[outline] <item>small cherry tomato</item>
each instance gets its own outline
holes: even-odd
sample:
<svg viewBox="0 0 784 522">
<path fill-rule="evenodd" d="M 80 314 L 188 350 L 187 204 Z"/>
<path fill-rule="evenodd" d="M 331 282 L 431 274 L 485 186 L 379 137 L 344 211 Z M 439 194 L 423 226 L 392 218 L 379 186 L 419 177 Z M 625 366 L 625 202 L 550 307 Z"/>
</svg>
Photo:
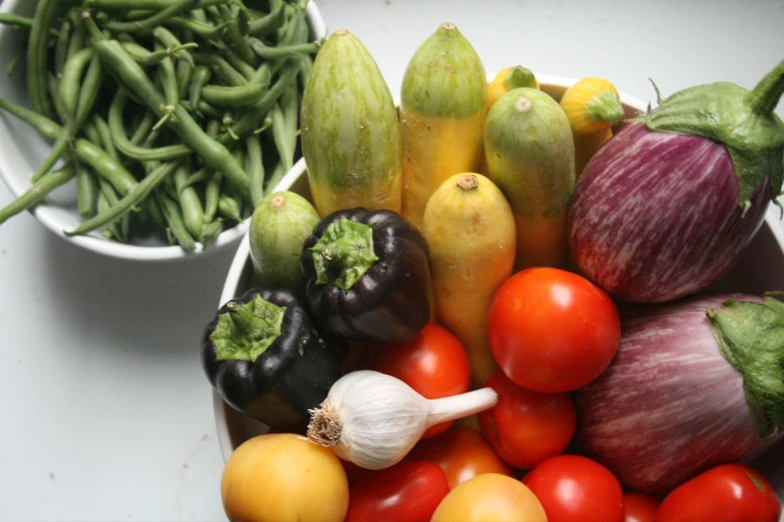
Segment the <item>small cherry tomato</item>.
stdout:
<svg viewBox="0 0 784 522">
<path fill-rule="evenodd" d="M 478 417 L 483 433 L 500 457 L 511 466 L 524 469 L 531 468 L 550 457 L 560 454 L 567 448 L 574 434 L 576 426 L 576 409 L 570 396 L 566 393 L 550 394 L 527 390 L 517 385 L 499 371 L 485 384 L 498 392 L 498 402 L 494 407 L 479 413 Z"/>
<path fill-rule="evenodd" d="M 365 472 L 360 480 L 351 485 L 348 511 L 344 522 L 428 522 L 439 504 L 449 492 L 449 487 L 444 473 L 440 467 L 432 462 L 420 461 L 407 461 L 382 470 Z"/>
<path fill-rule="evenodd" d="M 433 514 L 432 522 L 520 522 L 548 522 L 541 504 L 529 488 L 516 479 L 502 475 L 490 473 L 475 477 L 461 484 L 449 492 Z"/>
<path fill-rule="evenodd" d="M 559 455 L 546 460 L 538 465 L 523 478 L 523 482 L 531 489 L 541 503 L 547 515 L 548 522 L 624 522 L 624 516 L 622 487 L 614 475 L 602 465 L 585 457 L 574 455 Z"/>
<path fill-rule="evenodd" d="M 472 429 L 460 426 L 455 426 L 446 432 L 434 438 L 420 441 L 408 455 L 406 459 L 419 460 L 427 460 L 438 464 L 445 472 L 450 488 L 454 488 L 459 484 L 481 474 L 492 473 L 512 476 L 512 472 L 493 450 L 481 435 Z"/>
<path fill-rule="evenodd" d="M 501 285 L 494 295 L 488 315 L 488 338 L 491 349 L 501 369 L 518 385 L 531 390 L 552 393 L 572 391 L 585 385 L 597 378 L 609 365 L 620 343 L 621 328 L 618 310 L 608 294 L 583 277 L 564 270 L 543 267 L 526 269 L 514 274 Z"/>
<path fill-rule="evenodd" d="M 667 495 L 658 510 L 656 522 L 778 522 L 781 512 L 781 503 L 775 492 L 765 477 L 747 465 L 731 463 L 714 467 L 683 483 Z"/>
<path fill-rule="evenodd" d="M 651 495 L 637 492 L 625 493 L 623 501 L 625 518 L 623 522 L 656 522 L 656 517 L 657 509 L 661 502 L 659 499 Z"/>
<path fill-rule="evenodd" d="M 457 337 L 443 327 L 430 322 L 411 342 L 401 345 L 385 346 L 373 351 L 367 368 L 393 376 L 405 382 L 425 398 L 433 399 L 457 395 L 469 391 L 471 383 L 471 372 L 469 359 L 464 347 Z M 455 422 L 451 421 L 433 426 L 426 431 L 422 438 L 429 438 L 444 432 Z"/>
</svg>

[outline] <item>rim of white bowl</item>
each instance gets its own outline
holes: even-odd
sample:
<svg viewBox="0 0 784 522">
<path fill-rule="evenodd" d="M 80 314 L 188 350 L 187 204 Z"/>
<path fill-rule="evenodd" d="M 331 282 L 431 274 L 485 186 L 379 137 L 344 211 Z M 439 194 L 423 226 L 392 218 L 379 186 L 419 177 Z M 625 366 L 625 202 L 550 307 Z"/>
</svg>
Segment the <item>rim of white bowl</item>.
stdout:
<svg viewBox="0 0 784 522">
<path fill-rule="evenodd" d="M 206 249 L 198 242 L 194 251 L 187 251 L 179 246 L 146 246 L 125 244 L 95 236 L 67 236 L 64 232 L 65 225 L 57 216 L 58 207 L 44 201 L 28 211 L 50 231 L 56 235 L 74 244 L 91 251 L 109 257 L 134 261 L 169 261 L 190 259 L 211 255 L 230 247 L 247 235 L 250 218 L 221 233 Z M 8 154 L 0 154 L 0 176 L 15 199 L 31 187 L 29 180 L 22 182 L 8 174 L 13 171 Z M 317 40 L 325 36 L 326 26 L 319 10 L 314 1 L 310 0 L 306 7 L 306 16 L 310 24 L 312 33 Z M 0 5 L 0 12 L 12 12 L 22 0 L 5 0 Z M 11 134 L 3 120 L 10 116 L 2 115 L 0 119 L 0 133 Z M 0 25 L 0 35 L 9 30 L 6 26 Z M 283 184 L 282 180 L 273 190 L 277 190 Z M 284 180 L 289 176 L 284 176 Z"/>
</svg>

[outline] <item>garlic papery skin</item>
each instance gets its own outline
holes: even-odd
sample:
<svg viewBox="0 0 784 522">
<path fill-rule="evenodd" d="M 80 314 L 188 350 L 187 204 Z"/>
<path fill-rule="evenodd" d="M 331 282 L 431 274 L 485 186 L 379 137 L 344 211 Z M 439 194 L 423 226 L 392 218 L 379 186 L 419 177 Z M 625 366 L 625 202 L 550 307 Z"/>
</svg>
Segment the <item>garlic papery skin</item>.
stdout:
<svg viewBox="0 0 784 522">
<path fill-rule="evenodd" d="M 320 407 L 310 411 L 311 419 L 308 429 L 308 438 L 313 442 L 331 448 L 336 455 L 363 468 L 374 470 L 387 468 L 401 461 L 419 440 L 424 432 L 433 425 L 471 415 L 494 406 L 498 399 L 497 393 L 490 387 L 451 397 L 429 400 L 425 398 L 400 379 L 376 371 L 362 370 L 349 373 L 334 383 Z"/>
</svg>

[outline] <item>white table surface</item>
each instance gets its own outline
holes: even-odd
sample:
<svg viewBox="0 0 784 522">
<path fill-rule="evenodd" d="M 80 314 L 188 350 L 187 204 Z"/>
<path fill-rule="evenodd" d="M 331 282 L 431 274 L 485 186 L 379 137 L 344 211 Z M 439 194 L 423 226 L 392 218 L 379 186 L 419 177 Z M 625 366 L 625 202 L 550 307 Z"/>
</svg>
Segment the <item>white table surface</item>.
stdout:
<svg viewBox="0 0 784 522">
<path fill-rule="evenodd" d="M 0 227 L 0 387 L 2 422 L 0 439 L 0 520 L 156 520 L 222 520 L 219 483 L 223 464 L 215 435 L 210 388 L 198 361 L 200 331 L 214 312 L 233 251 L 195 262 L 168 264 L 135 264 L 100 257 L 58 239 L 25 212 Z M 492 0 L 322 0 L 318 3 L 329 30 L 346 28 L 355 33 L 372 52 L 394 93 L 399 89 L 407 61 L 418 45 L 444 21 L 454 22 L 478 50 L 488 72 L 508 65 L 523 64 L 535 72 L 574 77 L 593 75 L 611 79 L 621 91 L 652 101 L 651 76 L 665 95 L 694 84 L 728 80 L 749 88 L 784 57 L 784 0 L 678 0 L 562 0 L 558 1 Z M 0 183 L 0 206 L 12 201 L 8 190 Z"/>
</svg>

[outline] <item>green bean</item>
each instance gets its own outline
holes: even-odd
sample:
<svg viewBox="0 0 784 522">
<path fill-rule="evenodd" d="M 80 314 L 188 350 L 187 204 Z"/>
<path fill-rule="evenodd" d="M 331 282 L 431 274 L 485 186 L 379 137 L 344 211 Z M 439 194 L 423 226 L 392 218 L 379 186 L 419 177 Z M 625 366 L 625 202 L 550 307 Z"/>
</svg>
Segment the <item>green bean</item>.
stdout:
<svg viewBox="0 0 784 522">
<path fill-rule="evenodd" d="M 285 20 L 283 7 L 281 5 L 274 9 L 269 14 L 251 21 L 249 27 L 249 34 L 256 37 L 260 37 L 268 35 L 280 28 Z"/>
<path fill-rule="evenodd" d="M 34 206 L 46 198 L 46 196 L 56 188 L 66 183 L 72 179 L 75 174 L 69 163 L 61 169 L 50 173 L 35 183 L 25 192 L 6 206 L 0 210 L 0 225 L 17 214 Z"/>
<path fill-rule="evenodd" d="M 179 162 L 175 161 L 165 163 L 158 167 L 137 184 L 131 191 L 127 192 L 119 202 L 104 212 L 100 212 L 96 215 L 80 224 L 77 228 L 71 231 L 66 231 L 65 234 L 69 236 L 85 234 L 108 223 L 113 221 L 119 217 L 132 210 L 134 206 L 142 201 L 161 183 L 171 174 L 177 166 Z"/>
<path fill-rule="evenodd" d="M 165 220 L 155 197 L 147 197 L 142 203 L 143 207 L 147 212 L 154 222 L 163 229 L 166 227 Z"/>
<path fill-rule="evenodd" d="M 161 62 L 156 72 L 159 82 L 162 87 L 166 104 L 170 106 L 175 106 L 179 101 L 179 87 L 173 61 L 170 57 L 166 57 Z"/>
<path fill-rule="evenodd" d="M 91 166 L 103 177 L 113 184 L 120 192 L 124 194 L 131 190 L 137 183 L 136 179 L 119 163 L 115 161 L 101 149 L 84 139 L 76 139 L 74 149 L 78 158 Z M 64 133 L 64 129 L 51 120 L 34 112 L 0 98 L 0 108 L 4 109 L 26 122 L 47 138 L 51 140 L 57 140 L 58 136 Z"/>
<path fill-rule="evenodd" d="M 205 131 L 208 136 L 214 139 L 219 135 L 221 126 L 221 122 L 217 120 L 211 120 L 207 123 Z"/>
<path fill-rule="evenodd" d="M 193 58 L 187 50 L 189 48 L 198 47 L 198 44 L 191 42 L 184 46 L 177 37 L 173 33 L 163 26 L 159 26 L 152 30 L 154 37 L 162 43 L 164 47 L 170 50 L 175 50 L 185 51 L 180 53 L 181 57 L 192 66 L 196 67 Z"/>
<path fill-rule="evenodd" d="M 108 119 L 108 127 L 113 141 L 119 151 L 124 155 L 133 159 L 145 162 L 152 161 L 161 161 L 189 156 L 192 152 L 190 148 L 184 145 L 179 144 L 162 147 L 155 149 L 140 147 L 127 139 L 123 125 L 123 110 L 127 101 L 127 96 L 124 90 L 120 89 L 116 93 L 109 110 Z"/>
<path fill-rule="evenodd" d="M 90 217 L 94 213 L 96 201 L 97 181 L 93 173 L 88 169 L 77 163 L 72 163 L 75 173 L 76 178 L 77 210 L 79 215 L 84 218 Z"/>
<path fill-rule="evenodd" d="M 296 145 L 296 128 L 297 106 L 296 92 L 289 88 L 284 92 L 279 101 L 273 108 L 271 112 L 273 140 L 284 168 L 287 171 L 292 168 Z M 290 124 L 294 119 L 294 125 Z"/>
<path fill-rule="evenodd" d="M 242 107 L 252 105 L 258 102 L 265 95 L 269 88 L 268 84 L 260 83 L 251 83 L 240 87 L 229 87 L 214 85 L 209 85 L 205 86 L 202 93 L 202 97 L 204 101 L 212 105 L 226 107 Z"/>
<path fill-rule="evenodd" d="M 76 17 L 76 20 L 71 22 L 74 24 L 74 28 L 72 36 L 68 43 L 68 47 L 66 53 L 66 59 L 72 57 L 75 53 L 84 48 L 86 38 L 87 28 L 81 17 Z"/>
<path fill-rule="evenodd" d="M 285 46 L 300 42 L 296 42 L 297 26 L 298 14 L 300 13 L 300 9 L 293 4 L 285 3 L 284 5 L 286 21 L 282 27 L 278 30 L 278 45 Z"/>
<path fill-rule="evenodd" d="M 113 158 L 119 162 L 120 158 L 115 147 L 115 145 L 112 134 L 107 123 L 100 115 L 96 114 L 92 119 L 97 130 L 105 151 Z"/>
<path fill-rule="evenodd" d="M 233 49 L 242 60 L 252 65 L 256 65 L 257 59 L 240 29 L 240 24 L 237 17 L 233 16 L 231 11 L 226 5 L 220 5 L 218 8 L 223 21 L 226 25 L 227 30 L 226 35 L 230 44 Z"/>
<path fill-rule="evenodd" d="M 65 110 L 61 102 L 59 94 L 60 82 L 54 74 L 50 72 L 47 75 L 47 87 L 49 96 L 53 103 L 56 114 L 61 123 L 66 120 L 66 115 Z"/>
<path fill-rule="evenodd" d="M 187 51 L 188 49 L 197 48 L 198 44 L 193 42 L 174 47 L 169 47 L 153 52 L 134 42 L 130 42 L 122 41 L 123 47 L 132 59 L 144 67 L 157 65 L 167 57 L 175 57 L 186 56 L 192 60 L 191 56 Z"/>
<path fill-rule="evenodd" d="M 300 91 L 303 92 L 308 83 L 311 73 L 313 66 L 313 58 L 308 55 L 302 55 L 300 59 L 300 69 L 298 75 L 299 79 Z"/>
<path fill-rule="evenodd" d="M 264 170 L 262 153 L 262 149 L 259 137 L 254 135 L 247 138 L 246 143 L 247 154 L 246 157 L 246 171 L 249 173 L 251 200 L 254 206 L 258 205 L 264 197 Z"/>
<path fill-rule="evenodd" d="M 113 32 L 125 32 L 130 33 L 151 30 L 163 24 L 168 20 L 193 7 L 197 0 L 181 0 L 172 4 L 160 11 L 145 19 L 128 22 L 109 22 L 105 24 L 105 28 Z"/>
<path fill-rule="evenodd" d="M 111 68 L 120 82 L 127 90 L 137 93 L 157 116 L 170 119 L 166 124 L 192 149 L 203 158 L 207 165 L 222 171 L 233 184 L 245 195 L 249 192 L 248 176 L 223 145 L 206 135 L 185 109 L 178 105 L 172 109 L 164 105 L 164 101 L 142 68 L 131 60 L 117 41 L 102 41 L 94 45 L 96 51 L 103 63 Z"/>
<path fill-rule="evenodd" d="M 204 222 L 208 223 L 212 222 L 218 209 L 222 177 L 221 172 L 216 172 L 207 182 L 205 189 Z"/>
<path fill-rule="evenodd" d="M 266 190 L 268 193 L 274 191 L 277 186 L 286 173 L 288 172 L 285 168 L 282 162 L 278 162 L 274 169 L 273 168 L 272 174 L 267 181 Z"/>
<path fill-rule="evenodd" d="M 129 234 L 130 226 L 130 213 L 125 213 L 108 224 L 114 236 L 120 241 L 125 242 Z M 116 193 L 111 185 L 101 179 L 99 180 L 100 188 L 99 199 L 102 195 L 108 204 L 108 206 L 103 208 L 99 204 L 98 213 L 109 211 L 111 207 L 118 205 L 120 201 Z"/>
<path fill-rule="evenodd" d="M 66 17 L 61 26 L 61 30 L 57 38 L 55 46 L 54 69 L 55 74 L 60 75 L 65 64 L 70 39 L 74 29 L 72 22 Z"/>
<path fill-rule="evenodd" d="M 310 32 L 305 16 L 304 8 L 300 8 L 297 12 L 294 23 L 295 25 L 292 44 L 304 44 L 310 39 L 309 34 Z"/>
<path fill-rule="evenodd" d="M 47 65 L 49 29 L 53 26 L 60 7 L 60 2 L 56 0 L 40 0 L 37 4 L 35 14 L 30 32 L 27 50 L 27 90 L 34 110 L 40 114 L 49 118 L 53 117 L 53 106 L 48 97 L 47 83 Z"/>
<path fill-rule="evenodd" d="M 102 145 L 100 136 L 94 123 L 92 122 L 87 122 L 83 127 L 83 133 L 86 139 L 92 144 L 102 149 Z"/>
<path fill-rule="evenodd" d="M 236 200 L 226 194 L 220 194 L 218 202 L 218 212 L 226 218 L 233 221 L 242 222 L 243 220 L 241 216 L 240 206 Z"/>
<path fill-rule="evenodd" d="M 210 66 L 220 81 L 231 86 L 240 86 L 248 84 L 248 80 L 227 61 L 220 57 L 213 55 L 208 55 L 198 54 L 193 56 L 197 64 L 206 65 Z"/>
<path fill-rule="evenodd" d="M 244 137 L 253 132 L 261 120 L 277 101 L 283 92 L 294 79 L 298 73 L 299 69 L 298 64 L 293 62 L 292 59 L 288 59 L 279 77 L 260 101 L 247 109 L 235 124 L 231 127 L 230 131 L 220 136 L 218 141 L 225 144 L 230 143 L 233 139 L 232 134 L 240 137 Z"/>
<path fill-rule="evenodd" d="M 22 16 L 11 13 L 0 13 L 0 25 L 6 25 L 12 27 L 23 29 L 32 29 L 34 22 L 32 18 Z M 54 28 L 50 28 L 49 33 L 51 37 L 59 38 L 61 32 Z M 64 29 L 63 25 L 60 30 Z"/>
<path fill-rule="evenodd" d="M 175 240 L 184 249 L 191 251 L 195 250 L 196 246 L 185 225 L 178 205 L 168 196 L 160 192 L 155 192 L 160 205 L 164 218 L 168 224 L 167 232 L 170 234 L 170 242 L 174 244 Z"/>
<path fill-rule="evenodd" d="M 205 23 L 209 23 L 205 12 L 203 8 L 195 8 L 191 10 L 190 15 L 192 18 L 198 22 Z"/>
<path fill-rule="evenodd" d="M 60 83 L 60 99 L 68 121 L 75 121 L 79 98 L 82 75 L 92 59 L 94 54 L 93 50 L 89 47 L 85 47 L 74 54 L 68 59 L 64 67 Z"/>
<path fill-rule="evenodd" d="M 202 238 L 201 241 L 204 249 L 210 244 L 215 241 L 223 230 L 223 220 L 219 218 L 219 219 L 204 224 L 202 228 L 201 235 Z"/>
<path fill-rule="evenodd" d="M 98 58 L 94 56 L 91 61 L 85 74 L 82 89 L 80 90 L 75 117 L 72 129 L 72 136 L 75 136 L 81 126 L 93 109 L 99 93 L 103 75 L 103 68 Z"/>
<path fill-rule="evenodd" d="M 258 56 L 266 60 L 275 60 L 293 55 L 306 54 L 316 54 L 320 48 L 319 44 L 315 42 L 276 47 L 268 46 L 256 38 L 249 38 L 249 42 L 252 49 Z"/>
<path fill-rule="evenodd" d="M 190 18 L 174 16 L 168 21 L 168 25 L 178 27 L 189 30 L 203 38 L 208 40 L 214 37 L 219 32 L 224 28 L 221 26 L 214 26 L 210 24 L 200 22 Z"/>
<path fill-rule="evenodd" d="M 133 9 L 152 11 L 160 11 L 178 4 L 182 0 L 84 0 L 85 7 L 89 7 L 94 9 L 127 11 Z M 227 3 L 232 0 L 198 0 L 190 9 L 202 9 L 209 6 Z"/>
<path fill-rule="evenodd" d="M 219 51 L 223 57 L 228 63 L 248 80 L 252 78 L 256 71 L 256 69 L 250 64 L 242 60 L 238 55 L 227 49 Z"/>
<path fill-rule="evenodd" d="M 193 76 L 194 68 L 186 61 L 178 61 L 176 65 L 176 77 L 178 88 L 178 93 L 179 99 L 185 98 L 188 94 L 190 85 L 191 85 Z"/>
<path fill-rule="evenodd" d="M 190 113 L 195 114 L 203 118 L 221 118 L 222 114 L 220 110 L 209 104 L 203 101 L 199 101 L 198 107 L 194 107 L 194 103 L 184 100 L 179 103 L 184 109 Z"/>
<path fill-rule="evenodd" d="M 155 116 L 150 112 L 145 110 L 144 116 L 135 130 L 129 141 L 133 145 L 138 145 L 150 132 L 155 122 Z"/>
<path fill-rule="evenodd" d="M 196 65 L 193 76 L 193 80 L 190 87 L 189 94 L 190 101 L 195 109 L 198 110 L 199 104 L 201 97 L 203 87 L 210 82 L 212 74 L 210 68 L 204 65 Z"/>
<path fill-rule="evenodd" d="M 179 199 L 180 208 L 185 226 L 192 236 L 198 239 L 201 239 L 204 211 L 198 194 L 195 188 L 191 185 L 187 185 L 189 173 L 186 165 L 182 165 L 174 172 L 174 179 Z"/>
<path fill-rule="evenodd" d="M 212 173 L 212 169 L 208 167 L 202 167 L 202 168 L 193 173 L 188 176 L 186 180 L 179 185 L 178 190 L 186 187 L 190 187 L 200 183 L 208 181 L 211 177 Z"/>
<path fill-rule="evenodd" d="M 26 53 L 24 49 L 22 49 L 16 52 L 6 68 L 7 75 L 12 75 L 16 65 Z"/>
<path fill-rule="evenodd" d="M 107 239 L 115 239 L 122 242 L 120 230 L 114 222 L 107 223 L 102 231 L 103 236 Z M 106 195 L 102 192 L 98 192 L 96 200 L 97 213 L 102 214 L 107 212 L 111 209 L 111 205 Z"/>
</svg>

